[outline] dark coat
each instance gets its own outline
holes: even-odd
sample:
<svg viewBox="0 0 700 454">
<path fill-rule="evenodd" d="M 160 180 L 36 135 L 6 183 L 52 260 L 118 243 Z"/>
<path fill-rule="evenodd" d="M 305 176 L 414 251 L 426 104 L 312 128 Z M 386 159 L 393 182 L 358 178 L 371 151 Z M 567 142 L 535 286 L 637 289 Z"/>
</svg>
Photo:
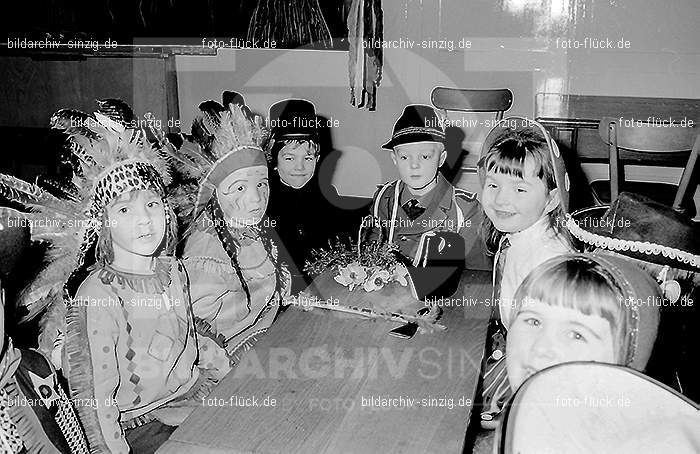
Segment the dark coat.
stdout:
<svg viewBox="0 0 700 454">
<path fill-rule="evenodd" d="M 311 249 L 326 248 L 337 237 L 344 237 L 349 233 L 344 230 L 341 224 L 344 212 L 333 203 L 338 197 L 335 187 L 331 186 L 322 190 L 315 175 L 304 187 L 295 189 L 281 182 L 278 173 L 273 170 L 270 175 L 270 194 L 267 215 L 274 224 L 272 225 L 278 236 L 275 240 L 278 246 L 280 259 L 288 264 L 292 279 L 292 294 L 302 290 L 310 283 L 311 278 L 303 272 L 304 264 L 310 258 Z"/>
</svg>

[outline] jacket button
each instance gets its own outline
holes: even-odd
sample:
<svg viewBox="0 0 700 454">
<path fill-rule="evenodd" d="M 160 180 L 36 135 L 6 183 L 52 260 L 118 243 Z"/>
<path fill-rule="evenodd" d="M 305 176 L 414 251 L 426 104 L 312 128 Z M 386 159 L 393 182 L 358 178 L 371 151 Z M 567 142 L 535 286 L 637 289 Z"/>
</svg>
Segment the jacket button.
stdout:
<svg viewBox="0 0 700 454">
<path fill-rule="evenodd" d="M 399 239 L 402 241 L 407 241 L 407 237 L 405 236 L 403 236 Z"/>
</svg>

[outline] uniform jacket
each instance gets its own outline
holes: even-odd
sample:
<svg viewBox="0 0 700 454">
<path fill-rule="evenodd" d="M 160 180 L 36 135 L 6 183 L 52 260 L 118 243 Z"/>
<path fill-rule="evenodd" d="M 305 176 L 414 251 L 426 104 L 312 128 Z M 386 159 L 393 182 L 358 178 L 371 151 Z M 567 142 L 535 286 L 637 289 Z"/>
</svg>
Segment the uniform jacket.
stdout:
<svg viewBox="0 0 700 454">
<path fill-rule="evenodd" d="M 447 231 L 456 232 L 464 239 L 466 255 L 466 269 L 491 270 L 491 262 L 486 256 L 479 232 L 483 215 L 475 194 L 453 186 L 439 173 L 437 185 L 427 194 L 421 197 L 420 204 L 426 208 L 424 212 L 414 220 L 410 219 L 401 206 L 407 201 L 413 198 L 403 182 L 398 180 L 386 184 L 375 193 L 372 208 L 372 221 L 365 221 L 364 226 L 371 228 L 370 240 L 392 241 L 398 246 L 401 253 L 410 260 L 414 260 L 423 236 L 429 232 Z M 398 195 L 398 205 L 395 203 Z"/>
</svg>

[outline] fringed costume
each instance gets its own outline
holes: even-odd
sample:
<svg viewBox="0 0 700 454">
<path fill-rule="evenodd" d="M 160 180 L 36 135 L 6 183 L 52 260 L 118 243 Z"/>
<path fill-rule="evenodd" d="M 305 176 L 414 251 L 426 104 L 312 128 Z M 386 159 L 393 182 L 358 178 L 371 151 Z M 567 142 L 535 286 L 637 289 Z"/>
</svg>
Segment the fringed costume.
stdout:
<svg viewBox="0 0 700 454">
<path fill-rule="evenodd" d="M 236 170 L 267 165 L 264 153 L 260 146 L 268 136 L 260 117 L 251 115 L 246 106 L 236 103 L 232 92 L 224 92 L 224 106 L 214 101 L 206 101 L 200 105 L 201 114 L 194 122 L 192 130 L 195 141 L 183 144 L 174 163 L 186 176 L 198 180 L 198 190 L 182 258 L 190 276 L 192 304 L 197 328 L 202 344 L 200 351 L 203 363 L 220 361 L 219 353 L 223 352 L 233 365 L 238 362 L 240 354 L 252 346 L 257 337 L 268 329 L 277 314 L 281 298 L 289 294 L 289 272 L 279 264 L 277 250 L 271 239 L 271 232 L 260 222 L 254 225 L 239 226 L 231 219 L 226 219 L 216 192 L 217 185 Z"/>
<path fill-rule="evenodd" d="M 13 347 L 10 338 L 0 360 L 0 450 L 4 453 L 29 453 L 58 452 L 68 454 L 85 454 L 89 452 L 83 431 L 71 401 L 61 387 L 55 371 L 48 360 L 40 353 L 30 350 L 20 350 Z M 89 401 L 79 403 L 89 405 Z"/>
<path fill-rule="evenodd" d="M 51 127 L 65 131 L 75 166 L 72 187 L 63 189 L 64 201 L 35 186 L 2 175 L 0 186 L 10 197 L 35 211 L 23 215 L 31 221 L 47 218 L 57 222 L 38 223 L 32 234 L 34 240 L 49 241 L 52 247 L 47 264 L 20 303 L 29 308 L 30 316 L 41 313 L 47 305 L 39 346 L 51 353 L 53 362 L 60 361 L 74 400 L 95 403 L 90 406 L 78 405 L 77 409 L 91 452 L 124 452 L 144 450 L 127 442 L 130 431 L 151 422 L 158 426 L 150 438 L 162 442 L 187 415 L 193 401 L 206 395 L 221 373 L 199 373 L 197 343 L 184 266 L 168 255 L 173 253 L 176 240 L 175 216 L 165 196 L 165 186 L 170 180 L 165 150 L 151 146 L 143 130 L 135 128 L 134 116 L 129 106 L 118 100 L 99 101 L 100 110 L 92 115 L 64 108 L 51 118 Z M 106 207 L 120 195 L 137 190 L 149 190 L 160 196 L 165 216 L 165 238 L 155 253 L 154 267 L 149 274 L 140 275 L 110 266 L 110 259 L 102 257 L 98 243 L 109 230 L 104 225 Z M 94 248 L 96 261 L 74 295 L 72 291 L 85 275 L 86 257 Z M 152 440 L 146 440 L 149 450 L 158 445 Z"/>
</svg>

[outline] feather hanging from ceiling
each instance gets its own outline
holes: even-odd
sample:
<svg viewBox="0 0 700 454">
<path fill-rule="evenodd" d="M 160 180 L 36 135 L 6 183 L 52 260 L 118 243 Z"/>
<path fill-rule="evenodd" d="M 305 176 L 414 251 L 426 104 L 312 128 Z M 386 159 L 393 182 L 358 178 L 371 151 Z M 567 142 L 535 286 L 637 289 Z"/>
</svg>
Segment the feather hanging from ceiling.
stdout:
<svg viewBox="0 0 700 454">
<path fill-rule="evenodd" d="M 351 104 L 360 108 L 366 107 L 371 111 L 376 110 L 376 91 L 381 81 L 383 62 L 383 50 L 381 45 L 383 38 L 383 15 L 381 0 L 353 0 L 347 20 L 348 26 L 349 54 L 349 71 L 351 98 Z"/>
<path fill-rule="evenodd" d="M 332 35 L 324 17 L 318 0 L 258 0 L 249 25 L 247 36 L 247 40 L 260 46 L 274 42 L 277 48 L 294 48 L 307 46 L 327 48 L 332 46 Z"/>
</svg>

